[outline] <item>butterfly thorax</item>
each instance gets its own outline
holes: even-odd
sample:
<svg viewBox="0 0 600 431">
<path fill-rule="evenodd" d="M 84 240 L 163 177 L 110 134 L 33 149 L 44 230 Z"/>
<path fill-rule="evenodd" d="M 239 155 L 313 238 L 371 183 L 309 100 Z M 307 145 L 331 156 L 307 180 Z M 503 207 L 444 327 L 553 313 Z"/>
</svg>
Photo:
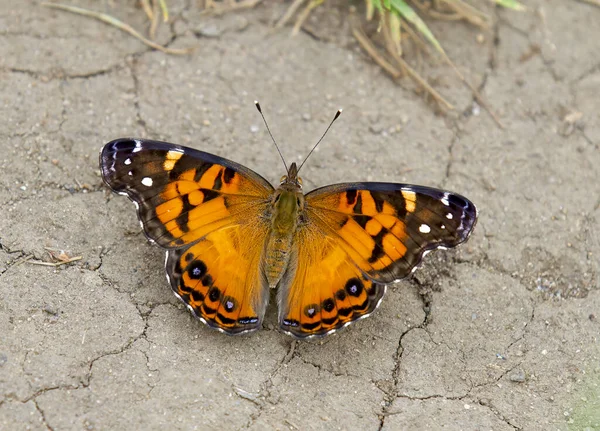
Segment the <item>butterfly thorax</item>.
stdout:
<svg viewBox="0 0 600 431">
<path fill-rule="evenodd" d="M 275 192 L 273 196 L 271 217 L 272 223 L 270 234 L 266 244 L 265 257 L 265 271 L 270 288 L 276 287 L 288 265 L 294 237 L 304 205 L 304 197 L 301 187 L 301 181 L 297 176 L 296 164 L 294 162 L 288 171 L 288 175 L 282 178 L 280 187 Z"/>
</svg>

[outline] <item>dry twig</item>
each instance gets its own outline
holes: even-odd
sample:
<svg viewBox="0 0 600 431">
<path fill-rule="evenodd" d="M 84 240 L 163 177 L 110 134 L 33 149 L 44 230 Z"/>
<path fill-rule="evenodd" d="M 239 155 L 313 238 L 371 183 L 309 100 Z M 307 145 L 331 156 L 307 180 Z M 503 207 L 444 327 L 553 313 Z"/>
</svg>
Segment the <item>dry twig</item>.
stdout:
<svg viewBox="0 0 600 431">
<path fill-rule="evenodd" d="M 107 14 L 101 13 L 94 11 L 73 6 L 54 3 L 41 3 L 42 6 L 66 11 L 77 14 L 94 18 L 120 29 L 128 33 L 152 48 L 168 54 L 181 55 L 186 55 L 193 51 L 196 48 L 188 48 L 180 49 L 164 47 L 146 38 L 129 25 Z"/>
</svg>

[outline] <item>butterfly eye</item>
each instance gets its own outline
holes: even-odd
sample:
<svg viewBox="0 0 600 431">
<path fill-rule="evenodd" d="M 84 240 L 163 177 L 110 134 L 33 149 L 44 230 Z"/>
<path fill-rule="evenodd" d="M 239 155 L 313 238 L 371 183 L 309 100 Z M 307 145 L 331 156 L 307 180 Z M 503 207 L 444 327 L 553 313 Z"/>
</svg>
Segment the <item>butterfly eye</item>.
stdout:
<svg viewBox="0 0 600 431">
<path fill-rule="evenodd" d="M 283 176 L 282 176 L 280 180 L 280 184 L 282 184 L 287 181 L 287 176 L 285 175 Z"/>
<path fill-rule="evenodd" d="M 304 185 L 303 184 L 302 178 L 298 177 L 297 180 L 298 185 L 300 186 Z"/>
</svg>

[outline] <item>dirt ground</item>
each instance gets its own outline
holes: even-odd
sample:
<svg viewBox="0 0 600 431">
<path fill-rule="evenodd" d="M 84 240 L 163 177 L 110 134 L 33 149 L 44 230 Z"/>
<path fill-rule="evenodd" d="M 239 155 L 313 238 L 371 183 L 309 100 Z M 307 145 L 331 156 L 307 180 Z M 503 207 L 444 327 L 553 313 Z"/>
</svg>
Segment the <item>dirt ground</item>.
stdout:
<svg viewBox="0 0 600 431">
<path fill-rule="evenodd" d="M 600 430 L 600 42 L 600 9 L 576 0 L 534 0 L 525 14 L 496 10 L 480 2 L 494 18 L 494 28 L 478 42 L 479 30 L 465 25 L 434 23 L 435 32 L 445 38 L 448 53 L 481 91 L 506 127 L 501 130 L 443 64 L 426 66 L 424 72 L 458 108 L 447 116 L 436 116 L 419 95 L 393 82 L 372 63 L 350 36 L 346 2 L 324 6 L 311 20 L 313 30 L 291 38 L 288 30 L 272 31 L 272 25 L 288 4 L 266 2 L 253 10 L 216 17 L 203 16 L 194 1 L 170 1 L 173 24 L 159 27 L 158 40 L 172 47 L 198 47 L 191 56 L 170 56 L 150 49 L 126 34 L 101 22 L 41 7 L 36 1 L 0 1 L 0 341 L 0 430 L 160 429 L 571 430 Z M 103 144 L 117 137 L 140 136 L 188 145 L 241 162 L 275 182 L 285 172 L 252 102 L 258 98 L 288 161 L 302 159 L 340 106 L 345 111 L 302 172 L 306 190 L 333 182 L 371 180 L 415 183 L 446 188 L 468 196 L 480 208 L 479 222 L 469 242 L 458 249 L 430 254 L 414 278 L 393 285 L 374 315 L 318 342 L 297 342 L 277 331 L 275 307 L 270 306 L 264 329 L 248 336 L 230 337 L 209 329 L 193 318 L 171 292 L 164 275 L 163 251 L 146 243 L 131 202 L 108 192 L 99 177 L 98 152 Z M 113 14 L 142 30 L 146 25 L 142 13 L 127 2 L 89 1 L 69 2 Z M 83 259 L 60 267 L 33 265 L 32 261 L 48 260 L 48 247 Z M 425 296 L 431 299 L 426 315 Z"/>
</svg>

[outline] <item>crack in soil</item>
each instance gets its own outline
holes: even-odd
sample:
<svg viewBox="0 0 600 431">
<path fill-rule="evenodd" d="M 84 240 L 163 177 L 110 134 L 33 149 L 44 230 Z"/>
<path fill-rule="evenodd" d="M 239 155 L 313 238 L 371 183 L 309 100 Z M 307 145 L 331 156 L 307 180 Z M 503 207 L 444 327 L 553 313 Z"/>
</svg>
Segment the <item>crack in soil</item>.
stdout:
<svg viewBox="0 0 600 431">
<path fill-rule="evenodd" d="M 265 406 L 267 403 L 274 406 L 278 404 L 278 400 L 272 400 L 271 388 L 274 386 L 273 379 L 275 376 L 286 364 L 290 362 L 295 355 L 296 346 L 298 341 L 294 339 L 290 341 L 289 348 L 287 352 L 269 375 L 267 379 L 260 385 L 261 388 L 257 397 L 256 396 L 256 401 L 250 400 L 246 397 L 242 396 L 236 391 L 234 391 L 240 398 L 251 402 L 259 407 L 258 412 L 251 414 L 248 422 L 240 428 L 240 430 L 249 429 L 260 417 L 264 411 Z M 261 398 L 262 402 L 257 401 Z"/>
<path fill-rule="evenodd" d="M 385 395 L 381 412 L 377 415 L 380 421 L 378 431 L 382 430 L 384 426 L 386 417 L 394 401 L 398 396 L 398 389 L 400 382 L 400 369 L 402 357 L 405 348 L 402 345 L 402 341 L 407 334 L 416 329 L 426 329 L 427 325 L 429 321 L 430 311 L 425 313 L 423 320 L 419 325 L 411 327 L 404 331 L 400 336 L 395 355 L 394 366 L 392 373 L 393 389 L 388 393 L 384 392 Z M 430 300 L 420 295 L 425 310 L 430 310 Z"/>
<path fill-rule="evenodd" d="M 40 415 L 42 420 L 43 425 L 49 430 L 54 431 L 54 429 L 47 421 L 45 413 L 38 404 L 36 399 L 33 399 L 32 401 L 36 409 Z"/>
</svg>

